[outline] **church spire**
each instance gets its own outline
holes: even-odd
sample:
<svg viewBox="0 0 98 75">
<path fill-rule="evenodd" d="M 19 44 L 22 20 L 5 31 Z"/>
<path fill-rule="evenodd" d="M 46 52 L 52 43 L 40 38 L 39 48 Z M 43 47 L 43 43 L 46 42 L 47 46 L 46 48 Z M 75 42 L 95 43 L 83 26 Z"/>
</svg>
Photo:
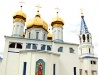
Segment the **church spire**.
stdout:
<svg viewBox="0 0 98 75">
<path fill-rule="evenodd" d="M 81 25 L 80 34 L 84 34 L 89 33 L 87 26 L 85 22 L 83 12 L 81 8 Z"/>
</svg>

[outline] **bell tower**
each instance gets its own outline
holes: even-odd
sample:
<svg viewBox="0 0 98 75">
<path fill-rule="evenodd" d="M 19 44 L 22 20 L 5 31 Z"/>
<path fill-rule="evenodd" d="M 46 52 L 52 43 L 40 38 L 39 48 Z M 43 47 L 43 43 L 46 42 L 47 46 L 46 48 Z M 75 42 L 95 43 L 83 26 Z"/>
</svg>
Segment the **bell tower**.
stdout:
<svg viewBox="0 0 98 75">
<path fill-rule="evenodd" d="M 80 41 L 80 45 L 79 46 L 80 52 L 81 54 L 79 55 L 84 56 L 93 56 L 94 55 L 92 42 L 92 38 L 91 34 L 88 29 L 84 19 L 83 11 L 81 9 L 81 22 L 80 33 L 79 37 Z"/>
</svg>

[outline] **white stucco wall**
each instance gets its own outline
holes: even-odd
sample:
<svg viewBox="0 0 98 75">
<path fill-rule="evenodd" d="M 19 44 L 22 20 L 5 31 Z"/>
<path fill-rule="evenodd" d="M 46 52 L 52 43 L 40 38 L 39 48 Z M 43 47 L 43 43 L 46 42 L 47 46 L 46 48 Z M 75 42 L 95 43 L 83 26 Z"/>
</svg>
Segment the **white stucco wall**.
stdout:
<svg viewBox="0 0 98 75">
<path fill-rule="evenodd" d="M 52 52 L 57 52 L 58 51 L 58 49 L 60 46 L 63 47 L 63 52 L 59 52 L 57 53 L 60 53 L 60 59 L 59 57 L 60 63 L 60 75 L 74 75 L 74 69 L 72 68 L 76 67 L 76 75 L 79 75 L 79 63 L 78 50 L 78 45 L 70 44 L 65 44 L 57 43 L 52 44 L 54 45 L 52 50 L 54 51 Z M 70 53 L 70 48 L 69 50 L 70 47 L 74 49 L 74 53 Z"/>
<path fill-rule="evenodd" d="M 19 75 L 22 75 L 23 73 L 23 62 L 27 62 L 27 68 L 26 75 L 35 75 L 36 61 L 40 60 L 38 59 L 43 59 L 43 60 L 45 63 L 45 75 L 53 75 L 53 64 L 56 64 L 56 75 L 60 75 L 59 72 L 60 72 L 59 63 L 59 55 L 47 52 L 34 52 L 30 51 L 32 52 L 28 51 L 30 52 L 26 51 L 28 52 L 21 52 L 20 55 L 20 64 L 19 71 Z"/>
<path fill-rule="evenodd" d="M 2 60 L 0 60 L 0 75 L 1 75 L 2 64 Z"/>
</svg>

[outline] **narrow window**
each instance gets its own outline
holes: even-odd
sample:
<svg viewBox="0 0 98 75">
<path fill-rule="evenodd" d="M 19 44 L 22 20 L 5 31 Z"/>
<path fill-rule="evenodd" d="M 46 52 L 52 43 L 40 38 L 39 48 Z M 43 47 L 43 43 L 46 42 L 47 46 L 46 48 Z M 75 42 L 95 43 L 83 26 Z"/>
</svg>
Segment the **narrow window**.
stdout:
<svg viewBox="0 0 98 75">
<path fill-rule="evenodd" d="M 85 35 L 83 33 L 83 42 L 85 42 Z"/>
<path fill-rule="evenodd" d="M 82 69 L 80 69 L 80 75 L 82 75 Z"/>
<path fill-rule="evenodd" d="M 80 42 L 81 44 L 81 37 L 79 35 Z"/>
<path fill-rule="evenodd" d="M 43 40 L 45 40 L 45 33 L 43 36 Z"/>
<path fill-rule="evenodd" d="M 63 47 L 59 47 L 58 50 L 58 52 L 63 52 Z"/>
<path fill-rule="evenodd" d="M 29 43 L 26 44 L 26 49 L 30 49 L 31 48 L 31 44 Z"/>
<path fill-rule="evenodd" d="M 91 61 L 91 64 L 93 64 L 93 61 Z"/>
<path fill-rule="evenodd" d="M 45 50 L 46 45 L 42 45 L 41 48 L 41 50 Z"/>
<path fill-rule="evenodd" d="M 29 31 L 29 39 L 31 34 Z"/>
<path fill-rule="evenodd" d="M 17 43 L 16 49 L 17 48 L 22 49 L 22 44 L 21 43 Z"/>
<path fill-rule="evenodd" d="M 9 48 L 15 48 L 15 43 L 11 43 L 9 46 Z"/>
<path fill-rule="evenodd" d="M 87 40 L 89 43 L 89 34 L 87 34 Z"/>
<path fill-rule="evenodd" d="M 51 51 L 51 48 L 48 44 L 47 46 L 47 50 L 50 51 Z"/>
<path fill-rule="evenodd" d="M 36 38 L 37 40 L 39 36 L 39 32 L 36 32 Z"/>
<path fill-rule="evenodd" d="M 32 48 L 35 49 L 37 49 L 37 44 L 33 44 Z"/>
<path fill-rule="evenodd" d="M 76 67 L 74 67 L 74 75 L 76 75 Z"/>
<path fill-rule="evenodd" d="M 26 75 L 26 68 L 27 62 L 24 62 L 23 67 L 23 75 Z"/>
<path fill-rule="evenodd" d="M 72 48 L 70 48 L 70 53 L 74 53 L 74 49 Z"/>
<path fill-rule="evenodd" d="M 89 53 L 92 53 L 90 51 L 90 47 L 89 49 Z"/>
<path fill-rule="evenodd" d="M 53 75 L 56 75 L 55 71 L 56 73 L 56 66 L 57 65 L 53 64 Z"/>
<path fill-rule="evenodd" d="M 88 75 L 87 70 L 85 71 L 85 75 Z"/>
</svg>

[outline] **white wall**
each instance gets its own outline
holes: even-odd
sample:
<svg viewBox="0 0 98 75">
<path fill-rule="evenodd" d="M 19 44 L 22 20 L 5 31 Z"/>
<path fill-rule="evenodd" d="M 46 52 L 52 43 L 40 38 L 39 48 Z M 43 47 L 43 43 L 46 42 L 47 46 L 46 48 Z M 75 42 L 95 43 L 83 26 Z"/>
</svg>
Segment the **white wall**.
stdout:
<svg viewBox="0 0 98 75">
<path fill-rule="evenodd" d="M 26 52 L 21 52 L 20 55 L 20 64 L 19 71 L 19 75 L 22 75 L 23 73 L 23 62 L 27 62 L 27 68 L 26 75 L 35 75 L 36 61 L 40 60 L 38 59 L 43 59 L 43 60 L 45 63 L 45 75 L 53 75 L 53 64 L 56 64 L 56 75 L 60 75 L 59 72 L 60 71 L 59 66 L 59 55 L 58 54 L 54 54 L 47 52 L 36 52 L 28 51 Z"/>
<path fill-rule="evenodd" d="M 1 75 L 2 64 L 2 60 L 0 60 L 0 75 Z"/>
<path fill-rule="evenodd" d="M 65 44 L 55 43 L 52 45 L 54 45 L 52 50 L 54 51 L 52 52 L 57 52 L 59 47 L 61 47 L 59 46 L 63 47 L 63 52 L 58 52 L 60 55 L 60 59 L 59 57 L 60 63 L 60 75 L 74 75 L 73 68 L 76 67 L 77 71 L 76 69 L 77 75 L 79 75 L 79 69 L 78 71 L 79 67 L 79 63 L 78 50 L 78 45 L 70 44 Z M 74 49 L 74 53 L 70 53 L 69 47 L 70 49 L 70 47 Z"/>
</svg>

